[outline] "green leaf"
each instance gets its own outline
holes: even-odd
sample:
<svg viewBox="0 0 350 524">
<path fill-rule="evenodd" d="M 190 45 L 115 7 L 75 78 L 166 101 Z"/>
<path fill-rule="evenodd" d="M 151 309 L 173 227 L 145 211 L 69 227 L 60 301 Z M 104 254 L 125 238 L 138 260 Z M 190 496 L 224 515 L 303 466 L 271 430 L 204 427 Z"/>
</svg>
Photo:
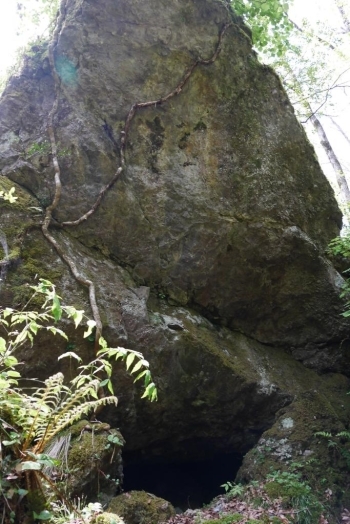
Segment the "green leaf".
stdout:
<svg viewBox="0 0 350 524">
<path fill-rule="evenodd" d="M 146 388 L 144 393 L 141 398 L 148 398 L 152 401 L 157 399 L 157 392 L 155 384 L 153 382 L 149 384 L 148 385 Z"/>
<path fill-rule="evenodd" d="M 48 326 L 46 329 L 50 331 L 55 335 L 58 334 L 60 335 L 67 340 L 68 340 L 68 338 L 64 331 L 60 329 L 53 326 Z"/>
<path fill-rule="evenodd" d="M 7 371 L 7 373 L 9 377 L 17 378 L 21 377 L 21 374 L 19 372 L 11 370 Z"/>
<path fill-rule="evenodd" d="M 75 324 L 76 329 L 79 325 L 83 317 L 84 311 L 82 310 L 75 310 L 75 313 L 73 315 L 73 319 L 75 323 Z"/>
<path fill-rule="evenodd" d="M 6 349 L 6 342 L 4 338 L 0 337 L 0 353 L 5 353 Z"/>
<path fill-rule="evenodd" d="M 2 314 L 3 314 L 3 317 L 6 318 L 13 313 L 14 310 L 11 308 L 5 308 Z"/>
<path fill-rule="evenodd" d="M 110 443 L 120 445 L 118 446 L 123 446 L 123 443 L 117 435 L 113 434 L 110 434 L 107 439 Z"/>
<path fill-rule="evenodd" d="M 26 461 L 21 463 L 20 462 L 18 469 L 19 471 L 34 470 L 41 470 L 42 466 L 40 463 L 32 461 Z"/>
<path fill-rule="evenodd" d="M 89 391 L 90 396 L 96 399 L 98 399 L 98 396 L 95 389 L 94 388 L 90 388 Z"/>
<path fill-rule="evenodd" d="M 31 321 L 29 325 L 29 329 L 36 335 L 38 331 L 38 330 L 40 327 L 35 321 Z"/>
<path fill-rule="evenodd" d="M 52 517 L 52 513 L 47 510 L 44 510 L 39 513 L 41 514 L 37 514 L 34 510 L 33 515 L 34 519 L 43 520 L 50 520 Z"/>
<path fill-rule="evenodd" d="M 150 383 L 151 379 L 151 374 L 149 370 L 146 370 L 145 376 L 144 378 L 144 382 L 146 386 Z"/>
<path fill-rule="evenodd" d="M 134 367 L 131 371 L 132 374 L 136 373 L 138 371 L 142 368 L 142 361 L 138 361 Z"/>
<path fill-rule="evenodd" d="M 91 335 L 92 332 L 96 325 L 96 322 L 93 320 L 88 320 L 87 323 L 87 330 L 86 330 L 83 335 L 85 339 L 86 338 Z"/>
<path fill-rule="evenodd" d="M 69 351 L 62 354 L 58 357 L 58 360 L 69 357 L 72 358 L 76 359 L 79 363 L 80 362 L 83 360 L 74 352 Z"/>
<path fill-rule="evenodd" d="M 19 439 L 14 439 L 12 440 L 3 440 L 2 443 L 4 446 L 11 446 L 15 444 L 19 443 Z"/>
<path fill-rule="evenodd" d="M 155 386 L 151 393 L 151 397 L 150 400 L 151 402 L 159 400 L 158 399 L 157 389 Z"/>
<path fill-rule="evenodd" d="M 17 365 L 18 363 L 18 362 L 17 358 L 11 355 L 10 355 L 4 359 L 4 362 L 5 366 L 9 367 L 13 367 Z"/>
<path fill-rule="evenodd" d="M 134 380 L 134 382 L 135 382 L 141 379 L 146 374 L 148 370 L 145 370 L 141 372 Z"/>
<path fill-rule="evenodd" d="M 105 350 L 107 347 L 107 343 L 105 339 L 101 336 L 99 340 L 99 345 L 101 346 L 102 350 L 98 350 L 100 351 Z"/>
<path fill-rule="evenodd" d="M 53 316 L 56 321 L 60 320 L 62 315 L 62 310 L 61 306 L 60 301 L 57 295 L 54 295 L 52 303 L 51 311 Z"/>
<path fill-rule="evenodd" d="M 11 381 L 6 379 L 7 378 L 3 376 L 3 372 L 1 375 L 0 373 L 0 390 L 8 389 L 10 387 Z"/>
<path fill-rule="evenodd" d="M 135 358 L 135 354 L 133 353 L 129 353 L 129 354 L 126 359 L 126 368 L 128 371 Z"/>
<path fill-rule="evenodd" d="M 15 189 L 15 187 L 11 187 L 11 188 L 8 194 L 9 195 L 9 199 L 10 203 L 12 203 L 16 200 L 17 200 L 18 197 L 14 197 Z"/>
<path fill-rule="evenodd" d="M 113 386 L 111 380 L 108 380 L 107 387 L 109 391 L 113 396 L 114 394 Z"/>
<path fill-rule="evenodd" d="M 15 346 L 23 342 L 24 342 L 28 335 L 28 331 L 27 331 L 24 329 L 18 334 L 14 342 L 14 344 Z"/>
</svg>

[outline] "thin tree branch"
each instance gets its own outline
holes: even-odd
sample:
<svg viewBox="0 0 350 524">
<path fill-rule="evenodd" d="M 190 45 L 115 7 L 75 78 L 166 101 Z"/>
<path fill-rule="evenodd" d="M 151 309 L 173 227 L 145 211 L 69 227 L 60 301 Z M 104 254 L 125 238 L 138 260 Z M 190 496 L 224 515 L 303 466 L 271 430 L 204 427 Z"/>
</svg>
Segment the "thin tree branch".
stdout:
<svg viewBox="0 0 350 524">
<path fill-rule="evenodd" d="M 327 41 L 321 38 L 319 35 L 306 31 L 302 28 L 295 22 L 289 18 L 289 20 L 296 29 L 301 33 L 312 38 L 316 38 L 319 42 L 327 47 L 332 50 L 336 50 L 335 46 Z"/>
</svg>

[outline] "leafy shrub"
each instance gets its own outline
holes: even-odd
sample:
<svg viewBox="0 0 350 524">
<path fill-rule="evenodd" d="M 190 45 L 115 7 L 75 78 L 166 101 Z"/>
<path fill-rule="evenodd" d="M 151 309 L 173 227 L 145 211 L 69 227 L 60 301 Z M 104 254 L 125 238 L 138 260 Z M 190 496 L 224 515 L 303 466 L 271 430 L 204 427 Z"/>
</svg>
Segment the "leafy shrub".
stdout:
<svg viewBox="0 0 350 524">
<path fill-rule="evenodd" d="M 284 506 L 288 508 L 293 508 L 294 512 L 294 521 L 300 524 L 316 524 L 319 520 L 324 509 L 323 505 L 319 501 L 312 492 L 310 485 L 303 480 L 300 473 L 285 471 L 275 471 L 267 476 L 267 482 L 264 488 L 269 497 L 273 499 L 281 498 Z"/>
<path fill-rule="evenodd" d="M 234 497 L 236 496 L 240 496 L 244 493 L 245 489 L 243 485 L 239 483 L 237 484 L 233 482 L 229 481 L 219 486 L 224 488 L 226 495 Z"/>
<path fill-rule="evenodd" d="M 329 244 L 328 249 L 328 253 L 337 256 L 341 256 L 345 258 L 350 258 L 350 233 L 347 233 L 344 237 L 337 237 L 332 240 Z M 342 314 L 345 318 L 350 316 L 350 280 L 348 277 L 344 282 L 340 296 L 340 297 L 346 299 L 345 308 Z M 350 269 L 348 269 L 342 272 L 345 273 L 349 273 Z"/>
<path fill-rule="evenodd" d="M 350 470 L 350 448 L 349 444 L 350 440 L 350 431 L 342 431 L 334 435 L 332 433 L 325 431 L 315 432 L 315 437 L 320 437 L 326 439 L 328 442 L 328 448 L 336 452 L 336 454 L 344 459 L 347 468 Z"/>
<path fill-rule="evenodd" d="M 135 381 L 143 379 L 145 391 L 142 396 L 156 401 L 157 391 L 149 370 L 149 365 L 141 353 L 123 348 L 109 348 L 105 340 L 100 338 L 100 348 L 94 360 L 87 365 L 80 365 L 77 375 L 67 385 L 61 372 L 50 377 L 30 395 L 18 384 L 21 377 L 15 351 L 26 344 L 33 344 L 34 338 L 39 331 L 46 330 L 63 337 L 67 338 L 66 334 L 55 324 L 64 316 L 73 320 L 77 328 L 84 316 L 83 312 L 72 307 L 62 305 L 53 285 L 48 280 L 41 280 L 39 285 L 34 287 L 34 295 L 40 295 L 43 299 L 43 305 L 40 311 L 17 311 L 11 308 L 0 309 L 0 327 L 5 337 L 0 337 L 0 434 L 2 453 L 2 466 L 0 476 L 0 491 L 2 502 L 1 513 L 8 518 L 8 522 L 19 522 L 25 517 L 32 517 L 37 520 L 48 520 L 51 514 L 48 510 L 50 499 L 65 499 L 51 479 L 48 470 L 59 467 L 59 461 L 51 457 L 48 450 L 63 431 L 84 416 L 92 413 L 102 406 L 109 404 L 117 405 L 117 399 L 114 395 L 111 379 L 112 370 L 111 359 L 120 359 L 125 361 L 127 370 L 135 377 Z M 84 337 L 89 337 L 95 325 L 94 321 L 88 320 Z M 74 353 L 70 351 L 58 358 L 73 358 L 80 362 L 82 360 Z M 103 387 L 109 391 L 109 397 L 104 394 Z M 73 506 L 67 501 L 68 507 Z"/>
</svg>

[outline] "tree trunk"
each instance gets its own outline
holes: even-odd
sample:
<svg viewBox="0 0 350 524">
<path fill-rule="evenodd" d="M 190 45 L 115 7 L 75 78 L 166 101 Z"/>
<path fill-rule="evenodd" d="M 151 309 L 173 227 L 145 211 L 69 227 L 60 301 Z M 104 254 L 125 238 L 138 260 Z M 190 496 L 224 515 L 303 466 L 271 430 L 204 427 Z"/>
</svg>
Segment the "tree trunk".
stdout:
<svg viewBox="0 0 350 524">
<path fill-rule="evenodd" d="M 316 131 L 320 140 L 321 145 L 325 151 L 334 170 L 337 182 L 340 192 L 340 199 L 348 206 L 350 203 L 350 190 L 341 164 L 333 148 L 319 119 L 313 111 L 309 101 L 304 100 L 302 104 L 308 115 L 309 115 L 306 121 L 310 120 Z M 294 72 L 290 66 L 288 66 L 289 71 L 296 85 L 300 85 L 298 80 Z"/>
<path fill-rule="evenodd" d="M 316 130 L 320 140 L 321 144 L 325 151 L 335 172 L 337 181 L 340 191 L 342 200 L 348 205 L 350 202 L 350 192 L 348 184 L 344 173 L 341 165 L 330 143 L 323 127 L 319 119 L 313 114 L 310 115 L 310 120 Z"/>
</svg>

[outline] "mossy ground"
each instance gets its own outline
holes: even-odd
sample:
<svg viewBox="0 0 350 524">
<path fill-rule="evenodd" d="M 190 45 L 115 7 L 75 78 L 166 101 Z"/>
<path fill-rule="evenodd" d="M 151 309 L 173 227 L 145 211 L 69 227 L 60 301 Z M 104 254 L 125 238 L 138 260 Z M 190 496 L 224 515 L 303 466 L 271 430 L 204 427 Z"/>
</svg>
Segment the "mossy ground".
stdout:
<svg viewBox="0 0 350 524">
<path fill-rule="evenodd" d="M 121 516 L 127 524 L 137 524 L 141 523 L 146 524 L 155 524 L 163 522 L 175 515 L 175 511 L 171 504 L 165 500 L 143 491 L 132 491 L 113 498 L 109 506 L 108 510 Z"/>
</svg>

